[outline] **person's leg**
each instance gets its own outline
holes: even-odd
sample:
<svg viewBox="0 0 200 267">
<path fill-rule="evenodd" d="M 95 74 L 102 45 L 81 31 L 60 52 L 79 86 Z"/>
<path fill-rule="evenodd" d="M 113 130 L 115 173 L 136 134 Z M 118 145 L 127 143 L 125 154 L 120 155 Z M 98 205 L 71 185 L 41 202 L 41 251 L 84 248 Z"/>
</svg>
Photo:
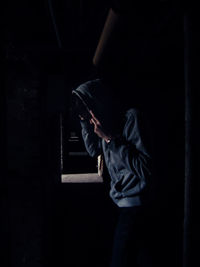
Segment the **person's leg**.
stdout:
<svg viewBox="0 0 200 267">
<path fill-rule="evenodd" d="M 129 266 L 134 267 L 139 266 L 137 262 L 138 262 L 139 249 L 140 245 L 140 240 L 142 232 L 142 227 L 141 223 L 143 216 L 143 212 L 142 208 L 138 207 L 132 208 L 120 208 L 120 212 L 117 226 L 115 232 L 111 263 L 110 267 L 127 267 Z"/>
</svg>

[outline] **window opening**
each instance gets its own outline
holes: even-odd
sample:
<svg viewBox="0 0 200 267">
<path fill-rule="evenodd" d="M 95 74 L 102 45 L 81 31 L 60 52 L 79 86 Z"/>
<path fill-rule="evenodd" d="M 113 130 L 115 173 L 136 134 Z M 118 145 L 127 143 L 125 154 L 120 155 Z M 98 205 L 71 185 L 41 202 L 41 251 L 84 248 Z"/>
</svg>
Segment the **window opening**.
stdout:
<svg viewBox="0 0 200 267">
<path fill-rule="evenodd" d="M 82 138 L 81 127 L 80 123 L 79 118 L 73 107 L 73 103 L 72 102 L 68 114 L 63 114 L 60 121 L 61 123 L 61 158 L 62 178 L 61 176 L 62 183 L 102 183 L 103 181 L 100 170 L 102 166 L 101 165 L 102 161 L 100 156 L 97 158 L 92 158 L 87 152 Z"/>
</svg>

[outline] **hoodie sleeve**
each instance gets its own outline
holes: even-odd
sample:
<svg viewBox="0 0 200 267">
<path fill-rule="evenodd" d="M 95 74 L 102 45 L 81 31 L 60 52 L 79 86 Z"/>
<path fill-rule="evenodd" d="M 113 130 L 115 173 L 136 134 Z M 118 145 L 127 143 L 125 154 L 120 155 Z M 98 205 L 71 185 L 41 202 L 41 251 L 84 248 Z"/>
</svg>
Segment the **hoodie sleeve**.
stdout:
<svg viewBox="0 0 200 267">
<path fill-rule="evenodd" d="M 94 133 L 93 128 L 87 121 L 82 120 L 80 122 L 82 129 L 82 135 L 85 146 L 87 151 L 91 157 L 95 157 L 99 156 L 102 152 L 101 143 L 101 139 Z"/>
<path fill-rule="evenodd" d="M 120 162 L 121 166 L 126 169 L 133 174 L 134 177 L 138 177 L 139 179 L 146 180 L 147 176 L 151 175 L 151 160 L 152 162 L 151 153 L 151 134 L 147 125 L 138 111 L 131 111 L 128 115 L 123 134 L 123 138 L 117 139 L 112 140 L 109 144 L 110 151 L 111 151 L 115 162 Z"/>
</svg>

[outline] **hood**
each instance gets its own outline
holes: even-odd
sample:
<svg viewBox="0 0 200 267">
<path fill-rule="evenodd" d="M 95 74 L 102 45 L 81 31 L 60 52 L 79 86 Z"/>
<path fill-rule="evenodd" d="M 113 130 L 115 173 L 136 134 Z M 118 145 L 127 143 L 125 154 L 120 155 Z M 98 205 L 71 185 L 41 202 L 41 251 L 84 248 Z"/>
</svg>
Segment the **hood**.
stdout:
<svg viewBox="0 0 200 267">
<path fill-rule="evenodd" d="M 72 94 L 77 96 L 82 102 L 89 112 L 91 109 L 97 117 L 103 119 L 110 114 L 111 110 L 111 107 L 113 104 L 111 93 L 108 87 L 103 83 L 101 79 L 97 79 L 95 80 L 89 81 L 80 85 L 79 87 L 72 91 Z"/>
<path fill-rule="evenodd" d="M 116 92 L 108 86 L 100 79 L 96 79 L 82 84 L 76 89 L 72 91 L 72 94 L 77 96 L 82 102 L 88 111 L 92 110 L 94 114 L 101 123 L 103 127 L 106 131 L 110 133 L 114 136 L 115 134 L 119 134 L 123 128 L 124 124 L 124 111 L 122 107 L 122 99 L 118 99 L 116 96 Z"/>
</svg>

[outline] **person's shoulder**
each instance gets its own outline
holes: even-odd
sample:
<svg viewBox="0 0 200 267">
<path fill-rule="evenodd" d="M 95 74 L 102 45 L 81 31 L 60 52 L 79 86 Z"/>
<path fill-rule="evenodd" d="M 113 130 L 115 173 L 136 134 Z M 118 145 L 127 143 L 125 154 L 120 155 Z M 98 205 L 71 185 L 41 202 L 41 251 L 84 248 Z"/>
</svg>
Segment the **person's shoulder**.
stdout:
<svg viewBox="0 0 200 267">
<path fill-rule="evenodd" d="M 126 120 L 127 122 L 134 121 L 146 121 L 150 120 L 150 114 L 147 113 L 150 113 L 143 110 L 136 108 L 130 108 L 126 111 L 125 118 L 126 116 Z"/>
</svg>

